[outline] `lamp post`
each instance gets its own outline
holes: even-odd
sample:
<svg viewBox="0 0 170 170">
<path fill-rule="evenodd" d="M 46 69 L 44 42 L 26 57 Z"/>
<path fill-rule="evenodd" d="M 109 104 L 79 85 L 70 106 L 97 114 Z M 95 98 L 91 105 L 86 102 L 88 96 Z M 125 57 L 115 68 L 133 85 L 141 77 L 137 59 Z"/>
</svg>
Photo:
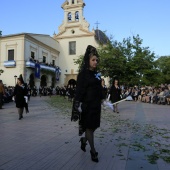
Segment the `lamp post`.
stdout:
<svg viewBox="0 0 170 170">
<path fill-rule="evenodd" d="M 17 76 L 16 75 L 14 76 L 15 80 L 15 86 L 16 84 L 16 80 Z"/>
</svg>

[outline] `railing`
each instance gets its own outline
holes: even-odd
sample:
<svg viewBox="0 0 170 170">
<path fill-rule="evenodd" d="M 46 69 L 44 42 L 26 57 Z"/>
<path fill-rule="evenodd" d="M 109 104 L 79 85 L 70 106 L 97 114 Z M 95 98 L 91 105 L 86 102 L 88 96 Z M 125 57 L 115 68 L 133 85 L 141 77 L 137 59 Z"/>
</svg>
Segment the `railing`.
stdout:
<svg viewBox="0 0 170 170">
<path fill-rule="evenodd" d="M 35 67 L 35 63 L 31 61 L 27 61 L 26 63 L 26 67 L 36 68 Z"/>
<path fill-rule="evenodd" d="M 13 60 L 9 61 L 4 61 L 4 67 L 16 67 L 16 62 Z"/>
<path fill-rule="evenodd" d="M 40 69 L 42 69 L 54 72 L 60 72 L 61 74 L 61 69 L 60 71 L 59 67 L 56 67 L 48 66 L 44 64 L 40 64 Z M 35 62 L 31 61 L 27 61 L 26 63 L 26 67 L 29 68 L 35 68 Z"/>
</svg>

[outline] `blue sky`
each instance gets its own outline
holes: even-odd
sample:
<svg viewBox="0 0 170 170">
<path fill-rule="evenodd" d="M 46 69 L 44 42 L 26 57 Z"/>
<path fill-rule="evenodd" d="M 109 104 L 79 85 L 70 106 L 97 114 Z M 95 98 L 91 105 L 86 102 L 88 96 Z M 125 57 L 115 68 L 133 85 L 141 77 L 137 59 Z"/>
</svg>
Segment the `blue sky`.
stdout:
<svg viewBox="0 0 170 170">
<path fill-rule="evenodd" d="M 148 46 L 151 51 L 155 52 L 156 56 L 170 55 L 170 16 L 169 12 L 170 4 L 170 0 L 103 0 L 84 0 L 86 5 L 84 9 L 84 16 L 86 20 L 90 23 L 90 30 L 97 27 L 95 24 L 98 20 L 99 24 L 99 29 L 106 32 L 108 36 L 112 35 L 116 41 L 121 41 L 127 37 L 139 34 L 140 38 L 143 39 L 143 45 L 144 47 Z M 54 32 L 58 34 L 58 26 L 61 25 L 64 15 L 63 11 L 61 6 L 64 0 L 5 0 L 0 3 L 1 8 L 0 13 L 0 29 L 3 35 L 13 34 L 26 32 L 29 33 L 48 34 L 52 36 Z"/>
</svg>

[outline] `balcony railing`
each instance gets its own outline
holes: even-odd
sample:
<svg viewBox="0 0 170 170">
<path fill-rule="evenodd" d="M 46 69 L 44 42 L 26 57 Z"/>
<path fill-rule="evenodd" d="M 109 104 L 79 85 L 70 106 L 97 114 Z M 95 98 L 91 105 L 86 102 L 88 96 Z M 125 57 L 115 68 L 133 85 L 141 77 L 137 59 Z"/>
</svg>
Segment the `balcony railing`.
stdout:
<svg viewBox="0 0 170 170">
<path fill-rule="evenodd" d="M 42 69 L 54 72 L 60 72 L 62 71 L 58 68 L 60 67 L 56 67 L 50 66 L 40 63 L 40 69 Z M 26 67 L 29 68 L 35 68 L 35 62 L 31 61 L 27 61 L 26 63 Z"/>
<path fill-rule="evenodd" d="M 31 61 L 27 61 L 26 63 L 26 67 L 35 68 L 35 63 Z"/>
<path fill-rule="evenodd" d="M 9 61 L 4 61 L 4 67 L 10 67 L 8 68 L 15 67 L 16 67 L 16 62 L 13 60 Z"/>
</svg>

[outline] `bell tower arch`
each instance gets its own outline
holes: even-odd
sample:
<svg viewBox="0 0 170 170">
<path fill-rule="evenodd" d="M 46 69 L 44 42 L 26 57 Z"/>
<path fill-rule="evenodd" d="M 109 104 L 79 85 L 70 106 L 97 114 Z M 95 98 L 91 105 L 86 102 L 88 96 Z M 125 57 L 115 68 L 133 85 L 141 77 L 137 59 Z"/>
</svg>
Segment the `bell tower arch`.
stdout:
<svg viewBox="0 0 170 170">
<path fill-rule="evenodd" d="M 67 0 L 61 5 L 63 6 L 61 6 L 64 11 L 64 19 L 62 25 L 59 26 L 59 32 L 63 32 L 67 27 L 71 27 L 80 26 L 86 30 L 88 31 L 89 29 L 89 24 L 85 19 L 83 15 L 83 11 L 85 4 L 83 1 L 84 0 Z"/>
</svg>

